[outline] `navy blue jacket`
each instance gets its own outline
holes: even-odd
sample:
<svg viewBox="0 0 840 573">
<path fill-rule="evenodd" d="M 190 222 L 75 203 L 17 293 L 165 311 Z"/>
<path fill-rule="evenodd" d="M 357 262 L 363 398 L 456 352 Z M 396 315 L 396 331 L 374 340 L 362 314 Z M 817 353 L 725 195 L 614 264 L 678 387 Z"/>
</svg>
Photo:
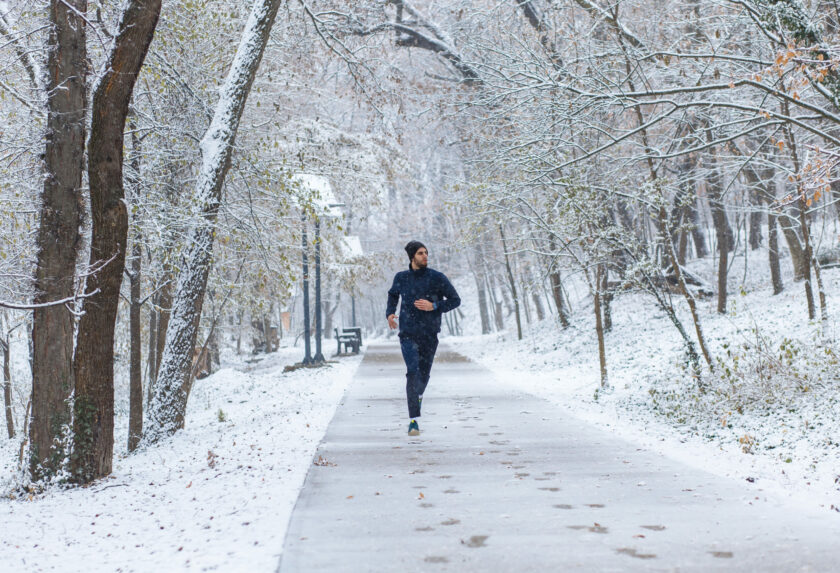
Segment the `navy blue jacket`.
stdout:
<svg viewBox="0 0 840 573">
<path fill-rule="evenodd" d="M 461 301 L 456 291 L 446 276 L 441 272 L 428 268 L 414 270 L 410 268 L 397 273 L 389 290 L 386 317 L 395 314 L 398 301 L 402 299 L 399 316 L 399 335 L 423 335 L 437 334 L 441 328 L 441 314 L 459 307 Z M 414 301 L 424 299 L 433 303 L 435 308 L 431 311 L 424 311 L 414 307 Z"/>
</svg>

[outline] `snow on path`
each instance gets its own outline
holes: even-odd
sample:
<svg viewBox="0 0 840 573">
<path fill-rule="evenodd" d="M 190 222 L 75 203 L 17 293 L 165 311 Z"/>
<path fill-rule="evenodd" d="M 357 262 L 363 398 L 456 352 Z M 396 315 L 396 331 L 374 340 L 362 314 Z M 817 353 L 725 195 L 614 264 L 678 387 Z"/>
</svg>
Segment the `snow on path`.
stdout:
<svg viewBox="0 0 840 573">
<path fill-rule="evenodd" d="M 299 349 L 291 349 L 269 356 L 249 372 L 226 369 L 196 383 L 187 416 L 187 427 L 167 443 L 117 460 L 112 477 L 84 489 L 54 490 L 30 500 L 0 500 L 0 572 L 63 571 L 180 571 L 184 570 L 267 571 L 275 568 L 290 514 L 317 446 L 361 358 L 343 358 L 328 368 L 282 373 L 283 366 L 298 358 Z"/>
<path fill-rule="evenodd" d="M 403 365 L 396 343 L 371 346 L 318 450 L 319 463 L 312 466 L 290 521 L 279 571 L 677 571 L 830 571 L 839 560 L 840 521 L 833 512 L 803 509 L 765 493 L 755 484 L 719 477 L 646 450 L 574 418 L 556 406 L 494 378 L 489 371 L 444 348 L 439 353 L 426 394 L 419 438 L 407 437 L 402 379 Z"/>
</svg>

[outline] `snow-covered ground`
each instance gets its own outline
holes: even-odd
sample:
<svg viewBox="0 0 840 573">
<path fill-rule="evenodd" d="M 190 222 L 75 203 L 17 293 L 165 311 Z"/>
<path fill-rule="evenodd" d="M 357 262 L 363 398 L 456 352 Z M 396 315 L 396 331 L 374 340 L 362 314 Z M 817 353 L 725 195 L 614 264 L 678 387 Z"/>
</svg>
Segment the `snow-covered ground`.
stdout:
<svg viewBox="0 0 840 573">
<path fill-rule="evenodd" d="M 0 503 L 0 571 L 175 571 L 179 570 L 270 571 L 276 568 L 290 514 L 316 448 L 362 357 L 343 358 L 328 367 L 283 373 L 283 367 L 300 359 L 300 348 L 283 349 L 256 362 L 228 362 L 214 375 L 196 382 L 188 411 L 186 429 L 164 444 L 130 455 L 118 455 L 112 476 L 89 487 L 64 490 L 55 487 L 38 496 L 11 499 L 17 455 L 10 440 L 0 452 L 4 498 Z"/>
<path fill-rule="evenodd" d="M 578 286 L 572 325 L 564 330 L 550 319 L 526 327 L 523 340 L 517 342 L 515 331 L 445 338 L 445 343 L 490 368 L 501 382 L 548 399 L 573 416 L 693 466 L 756 484 L 759 489 L 828 510 L 840 507 L 840 352 L 837 342 L 838 321 L 808 322 L 801 284 L 787 279 L 785 292 L 773 297 L 760 264 L 748 284 L 731 283 L 730 313 L 717 315 L 714 299 L 701 302 L 701 318 L 717 367 L 704 373 L 705 393 L 687 372 L 680 336 L 649 296 L 639 293 L 621 293 L 613 303 L 613 330 L 606 336 L 610 390 L 601 392 L 591 299 Z M 16 472 L 19 440 L 0 441 L 0 519 L 4 534 L 0 540 L 0 571 L 275 570 L 289 517 L 318 444 L 362 358 L 342 358 L 327 368 L 283 373 L 283 367 L 300 359 L 300 348 L 287 348 L 255 360 L 226 354 L 222 371 L 196 383 L 189 407 L 186 429 L 164 444 L 126 456 L 127 388 L 118 387 L 117 454 L 113 476 L 86 488 L 51 488 L 41 495 L 21 496 Z M 829 311 L 840 309 L 840 269 L 824 271 Z M 476 328 L 469 282 L 464 281 L 465 331 Z M 687 330 L 695 335 L 683 300 L 674 299 Z M 712 276 L 711 260 L 693 265 L 695 273 Z M 18 371 L 26 366 L 24 346 L 16 351 Z"/>
<path fill-rule="evenodd" d="M 731 280 L 729 311 L 725 316 L 715 313 L 715 298 L 701 302 L 701 320 L 716 364 L 714 373 L 705 372 L 706 393 L 702 393 L 686 368 L 682 342 L 676 330 L 647 294 L 621 293 L 613 303 L 613 329 L 606 337 L 610 391 L 599 392 L 600 378 L 591 299 L 579 298 L 572 326 L 564 330 L 551 319 L 526 327 L 522 341 L 517 341 L 513 317 L 508 317 L 508 332 L 446 339 L 454 348 L 491 369 L 499 379 L 550 400 L 573 415 L 684 462 L 724 475 L 755 481 L 764 488 L 809 504 L 840 511 L 840 347 L 837 343 L 838 322 L 832 317 L 823 324 L 808 321 L 803 285 L 787 279 L 785 292 L 773 297 L 762 266 L 753 264 L 751 284 L 737 284 L 738 277 Z M 835 269 L 823 271 L 829 311 L 840 312 L 840 271 Z M 685 328 L 695 340 L 694 329 L 684 301 L 674 295 Z M 711 259 L 692 268 L 699 274 L 712 276 Z"/>
</svg>

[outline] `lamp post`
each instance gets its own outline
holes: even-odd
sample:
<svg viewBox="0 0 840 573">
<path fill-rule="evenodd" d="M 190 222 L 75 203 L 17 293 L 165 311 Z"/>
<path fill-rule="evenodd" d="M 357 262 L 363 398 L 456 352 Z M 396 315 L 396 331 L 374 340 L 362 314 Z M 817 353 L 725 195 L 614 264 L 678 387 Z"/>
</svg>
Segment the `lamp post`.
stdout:
<svg viewBox="0 0 840 573">
<path fill-rule="evenodd" d="M 320 256 L 320 220 L 316 217 L 315 226 L 315 297 L 316 301 L 315 318 L 315 323 L 316 337 L 315 335 L 316 350 L 313 362 L 320 365 L 326 361 L 322 353 L 322 312 L 321 289 Z"/>
<path fill-rule="evenodd" d="M 336 203 L 328 179 L 322 176 L 310 174 L 297 174 L 292 177 L 292 181 L 301 188 L 307 190 L 317 196 L 314 201 L 315 215 L 315 343 L 315 357 L 311 355 L 310 339 L 311 335 L 310 322 L 308 250 L 306 214 L 307 203 L 300 202 L 301 216 L 303 227 L 302 239 L 303 249 L 302 259 L 303 265 L 303 302 L 305 345 L 305 354 L 303 365 L 323 364 L 325 360 L 321 350 L 322 332 L 322 314 L 320 268 L 320 245 L 321 241 L 320 232 L 320 217 L 339 217 L 343 214 L 333 208 L 345 205 L 341 203 Z"/>
<path fill-rule="evenodd" d="M 306 217 L 303 213 L 301 216 L 302 222 L 302 247 L 303 283 L 303 306 L 304 324 L 305 356 L 303 360 L 303 365 L 310 365 L 314 363 L 311 353 L 310 337 L 309 298 L 309 274 L 307 248 L 308 244 L 306 226 Z"/>
<path fill-rule="evenodd" d="M 316 350 L 313 362 L 320 365 L 326 361 L 322 353 L 322 315 L 321 282 L 320 250 L 321 245 L 320 232 L 320 219 L 316 217 L 315 226 L 315 296 L 316 300 L 315 319 L 315 325 L 316 333 L 315 338 L 316 346 Z M 325 216 L 337 216 L 333 208 L 344 206 L 344 203 L 328 203 Z"/>
</svg>

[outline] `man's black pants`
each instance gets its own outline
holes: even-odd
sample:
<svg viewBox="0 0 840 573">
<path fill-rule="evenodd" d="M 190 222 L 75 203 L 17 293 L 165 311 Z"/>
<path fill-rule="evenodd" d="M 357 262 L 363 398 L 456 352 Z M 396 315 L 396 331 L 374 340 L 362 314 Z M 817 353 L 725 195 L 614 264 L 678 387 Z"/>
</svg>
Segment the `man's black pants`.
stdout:
<svg viewBox="0 0 840 573">
<path fill-rule="evenodd" d="M 400 334 L 400 340 L 402 354 L 407 368 L 406 379 L 406 394 L 410 419 L 416 418 L 421 415 L 419 398 L 424 392 L 430 377 L 430 373 L 438 343 L 437 335 L 408 335 Z"/>
</svg>

